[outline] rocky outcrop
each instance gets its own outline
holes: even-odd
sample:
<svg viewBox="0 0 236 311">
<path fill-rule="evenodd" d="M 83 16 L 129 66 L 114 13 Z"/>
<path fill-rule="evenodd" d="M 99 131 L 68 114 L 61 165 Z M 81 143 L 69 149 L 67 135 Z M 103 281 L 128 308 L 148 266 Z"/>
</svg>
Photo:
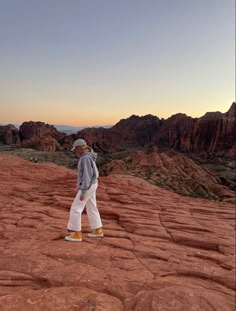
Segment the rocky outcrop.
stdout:
<svg viewBox="0 0 236 311">
<path fill-rule="evenodd" d="M 89 138 L 90 144 L 104 145 L 106 150 L 112 152 L 133 147 L 156 147 L 163 150 L 172 148 L 182 152 L 196 152 L 194 153 L 204 152 L 213 153 L 221 156 L 225 155 L 232 156 L 232 146 L 236 143 L 235 133 L 236 131 L 236 105 L 234 102 L 227 113 L 214 112 L 206 113 L 202 118 L 191 118 L 184 114 L 177 114 L 165 120 L 149 115 L 143 117 L 135 116 L 119 121 L 116 125 L 109 129 L 98 130 L 96 129 L 85 129 L 78 133 L 76 137 Z"/>
<path fill-rule="evenodd" d="M 131 153 L 123 159 L 112 160 L 100 167 L 100 173 L 105 176 L 117 174 L 126 174 L 140 177 L 151 183 L 180 194 L 195 197 L 199 197 L 211 199 L 224 200 L 231 202 L 235 202 L 235 192 L 222 184 L 222 180 L 205 168 L 198 165 L 191 159 L 172 150 L 167 152 L 154 152 L 147 154 L 141 151 Z"/>
<path fill-rule="evenodd" d="M 97 152 L 105 153 L 108 152 L 115 152 L 116 150 L 116 145 L 115 141 L 119 140 L 117 139 L 118 135 L 115 133 L 111 132 L 104 128 L 87 128 L 85 129 L 80 131 L 76 134 L 74 134 L 64 137 L 60 142 L 65 149 L 71 149 L 72 146 L 74 141 L 78 138 L 82 138 L 86 140 L 87 144 L 94 148 Z"/>
<path fill-rule="evenodd" d="M 153 144 L 160 147 L 171 148 L 184 152 L 193 152 L 197 153 L 202 152 L 214 153 L 220 155 L 226 154 L 236 142 L 235 134 L 236 130 L 236 105 L 234 102 L 227 113 L 214 112 L 209 112 L 200 118 L 193 118 L 189 117 L 184 114 L 177 114 L 164 121 L 159 131 L 156 132 L 152 140 Z"/>
<path fill-rule="evenodd" d="M 193 142 L 192 138 L 193 134 L 193 127 L 196 119 L 191 118 L 184 114 L 177 114 L 172 116 L 166 120 L 162 122 L 162 125 L 159 131 L 155 132 L 151 140 L 153 144 L 162 148 L 170 149 L 170 148 L 181 151 L 186 152 L 190 151 Z"/>
<path fill-rule="evenodd" d="M 20 141 L 19 133 L 17 128 L 13 125 L 9 124 L 10 125 L 0 126 L 0 144 L 9 145 L 19 143 Z"/>
<path fill-rule="evenodd" d="M 159 129 L 161 125 L 161 121 L 157 117 L 150 115 L 145 116 L 141 117 L 133 115 L 127 119 L 123 119 L 119 121 L 116 125 L 108 129 L 102 128 L 90 128 L 84 129 L 76 134 L 76 138 L 82 138 L 86 140 L 96 151 L 101 152 L 112 152 L 121 151 L 127 148 L 140 147 L 145 147 L 151 145 L 151 140 L 153 136 Z"/>
<path fill-rule="evenodd" d="M 236 113 L 236 105 L 234 102 L 227 113 L 214 112 L 206 113 L 203 117 L 194 119 L 183 114 L 178 114 L 171 117 L 164 122 L 159 132 L 156 133 L 153 139 L 153 143 L 161 147 L 172 148 L 184 152 L 195 152 L 197 153 L 202 152 L 217 153 L 222 155 L 227 153 L 232 147 L 236 140 L 234 134 L 236 131 L 235 119 Z"/>
<path fill-rule="evenodd" d="M 22 141 L 25 140 L 30 139 L 33 137 L 42 137 L 48 135 L 58 140 L 62 139 L 65 135 L 57 130 L 54 126 L 47 124 L 43 122 L 39 122 L 29 121 L 30 122 L 25 122 L 20 126 L 19 131 L 20 136 Z"/>
<path fill-rule="evenodd" d="M 65 135 L 65 134 L 58 132 L 55 127 L 45 123 L 41 122 L 35 122 L 31 121 L 29 122 L 25 122 L 20 126 L 19 131 L 15 126 L 11 125 L 4 126 L 0 126 L 0 144 L 9 145 L 13 145 L 17 147 L 24 148 L 31 148 L 42 151 L 54 151 L 62 149 L 59 142 Z"/>
<path fill-rule="evenodd" d="M 20 127 L 19 132 L 12 126 L 4 127 L 0 127 L 0 143 L 5 144 L 14 144 L 19 143 L 19 137 L 22 144 L 18 144 L 18 146 L 34 148 L 38 150 L 47 151 L 53 151 L 61 149 L 70 150 L 75 139 L 79 138 L 83 138 L 97 151 L 101 153 L 112 153 L 135 148 L 145 148 L 151 150 L 163 150 L 174 149 L 181 152 L 190 153 L 199 153 L 201 152 L 213 154 L 220 156 L 235 157 L 236 137 L 235 139 L 236 125 L 235 119 L 236 113 L 236 105 L 234 102 L 227 113 L 215 112 L 206 113 L 202 118 L 191 118 L 184 114 L 177 114 L 172 116 L 166 120 L 150 115 L 140 117 L 133 115 L 127 119 L 120 120 L 117 124 L 110 128 L 87 128 L 80 131 L 76 134 L 68 135 L 64 133 L 58 132 L 54 126 L 40 122 L 24 122 Z"/>
<path fill-rule="evenodd" d="M 224 113 L 208 113 L 198 120 L 197 124 L 194 129 L 193 137 L 195 138 L 193 146 L 193 151 L 198 152 L 204 150 L 211 152 L 226 152 L 231 149 L 236 142 L 235 134 L 236 132 L 236 105 L 234 102 L 228 112 Z"/>
<path fill-rule="evenodd" d="M 121 146 L 126 146 L 131 147 L 140 146 L 142 147 L 151 145 L 152 138 L 155 133 L 158 132 L 162 124 L 162 122 L 159 118 L 152 115 L 148 115 L 141 117 L 133 115 L 128 120 L 123 119 L 116 124 L 111 130 L 117 134 L 117 138 L 116 144 Z"/>
<path fill-rule="evenodd" d="M 236 142 L 225 154 L 226 157 L 229 157 L 235 159 L 236 157 Z"/>
<path fill-rule="evenodd" d="M 21 148 L 31 148 L 40 151 L 48 151 L 48 152 L 60 150 L 62 149 L 60 145 L 57 140 L 49 135 L 44 135 L 46 136 L 39 137 L 35 136 L 29 139 L 23 140 L 18 146 Z"/>
<path fill-rule="evenodd" d="M 19 130 L 19 134 L 21 139 L 21 143 L 18 147 L 24 147 L 33 148 L 37 150 L 46 151 L 53 151 L 60 150 L 61 148 L 59 141 L 61 141 L 66 135 L 57 131 L 57 130 L 54 126 L 47 124 L 43 122 L 35 122 L 31 121 L 29 122 L 25 122 L 20 126 Z"/>
<path fill-rule="evenodd" d="M 76 172 L 53 164 L 34 163 L 12 156 L 0 154 L 0 278 L 0 311 L 7 311 L 50 311 L 55 310 L 62 311 L 75 310 L 86 311 L 90 310 L 105 311 L 193 311 L 197 310 L 212 311 L 233 311 L 235 307 L 235 204 L 184 197 L 150 184 L 138 177 L 117 174 L 99 179 L 97 199 L 104 226 L 105 237 L 101 239 L 90 239 L 85 234 L 90 230 L 86 215 L 83 215 L 83 242 L 79 243 L 64 242 L 63 238 L 66 233 L 69 209 L 75 194 Z"/>
</svg>

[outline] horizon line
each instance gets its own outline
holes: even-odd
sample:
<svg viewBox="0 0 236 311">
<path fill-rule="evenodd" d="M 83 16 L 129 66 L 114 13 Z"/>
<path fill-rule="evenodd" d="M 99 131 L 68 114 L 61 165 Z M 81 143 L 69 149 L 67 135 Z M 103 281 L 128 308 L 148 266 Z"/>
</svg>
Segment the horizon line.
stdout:
<svg viewBox="0 0 236 311">
<path fill-rule="evenodd" d="M 115 124 L 109 125 L 108 124 L 104 125 L 76 125 L 58 124 L 49 122 L 41 121 L 37 120 L 37 121 L 34 120 L 24 121 L 20 123 L 0 123 L 0 126 L 4 126 L 11 125 L 18 127 L 24 123 L 25 122 L 41 122 L 49 125 L 56 126 L 61 126 L 73 128 L 84 128 L 103 127 L 111 127 L 118 123 L 122 120 L 124 120 L 128 119 L 133 116 L 139 117 L 152 116 L 159 118 L 160 120 L 162 119 L 166 120 L 176 115 L 180 114 L 184 115 L 183 114 L 194 119 L 198 119 L 204 116 L 208 113 L 222 113 L 222 114 L 226 113 L 230 110 L 233 105 L 236 105 L 236 102 L 234 101 L 233 101 L 228 110 L 224 112 L 218 111 L 220 110 L 214 111 L 208 111 L 200 117 L 196 117 L 190 116 L 183 112 L 181 112 L 175 113 L 166 118 L 160 117 L 159 117 L 156 115 L 149 113 L 148 113 L 144 115 L 140 115 L 132 114 L 125 118 L 122 118 L 118 120 Z"/>
</svg>

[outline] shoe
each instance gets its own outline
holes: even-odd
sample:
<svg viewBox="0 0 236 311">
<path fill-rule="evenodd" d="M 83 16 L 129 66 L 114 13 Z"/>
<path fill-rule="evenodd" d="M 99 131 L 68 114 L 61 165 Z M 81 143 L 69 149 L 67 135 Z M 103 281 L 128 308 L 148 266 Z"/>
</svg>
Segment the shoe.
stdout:
<svg viewBox="0 0 236 311">
<path fill-rule="evenodd" d="M 82 240 L 82 233 L 79 231 L 75 232 L 71 232 L 70 235 L 65 237 L 64 240 L 66 241 L 77 242 L 81 242 Z"/>
<path fill-rule="evenodd" d="M 98 228 L 92 231 L 92 232 L 87 234 L 87 236 L 92 238 L 97 237 L 103 237 L 104 236 L 103 229 L 102 228 Z"/>
</svg>

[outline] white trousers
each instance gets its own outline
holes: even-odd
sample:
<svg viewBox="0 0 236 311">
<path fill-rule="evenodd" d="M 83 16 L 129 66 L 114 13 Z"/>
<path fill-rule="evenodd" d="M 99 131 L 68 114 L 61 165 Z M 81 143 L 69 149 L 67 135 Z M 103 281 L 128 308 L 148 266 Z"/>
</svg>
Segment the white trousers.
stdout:
<svg viewBox="0 0 236 311">
<path fill-rule="evenodd" d="M 86 205 L 86 210 L 89 222 L 91 229 L 94 229 L 102 227 L 102 224 L 99 212 L 97 208 L 96 199 L 96 192 L 98 184 L 96 183 L 91 186 L 89 190 L 86 191 L 83 202 L 80 200 L 81 190 L 79 190 L 71 206 L 70 213 L 69 221 L 67 226 L 68 230 L 77 231 L 81 231 L 81 216 L 83 211 Z"/>
</svg>

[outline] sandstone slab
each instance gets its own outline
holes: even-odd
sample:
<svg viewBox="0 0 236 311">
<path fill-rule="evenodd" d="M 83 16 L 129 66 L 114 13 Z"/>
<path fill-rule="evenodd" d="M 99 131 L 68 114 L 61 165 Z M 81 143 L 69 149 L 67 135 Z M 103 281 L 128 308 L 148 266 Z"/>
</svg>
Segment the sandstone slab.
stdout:
<svg viewBox="0 0 236 311">
<path fill-rule="evenodd" d="M 83 243 L 64 242 L 70 205 L 75 194 L 76 172 L 51 163 L 33 163 L 13 156 L 0 154 L 0 311 L 7 311 L 64 311 L 68 310 L 95 311 L 165 311 L 173 310 L 185 311 L 231 311 L 235 310 L 235 204 L 184 197 L 150 184 L 138 177 L 119 174 L 100 178 L 97 196 L 98 204 L 104 225 L 105 237 L 100 239 L 89 239 L 85 234 L 90 230 L 85 213 L 83 217 Z"/>
</svg>

